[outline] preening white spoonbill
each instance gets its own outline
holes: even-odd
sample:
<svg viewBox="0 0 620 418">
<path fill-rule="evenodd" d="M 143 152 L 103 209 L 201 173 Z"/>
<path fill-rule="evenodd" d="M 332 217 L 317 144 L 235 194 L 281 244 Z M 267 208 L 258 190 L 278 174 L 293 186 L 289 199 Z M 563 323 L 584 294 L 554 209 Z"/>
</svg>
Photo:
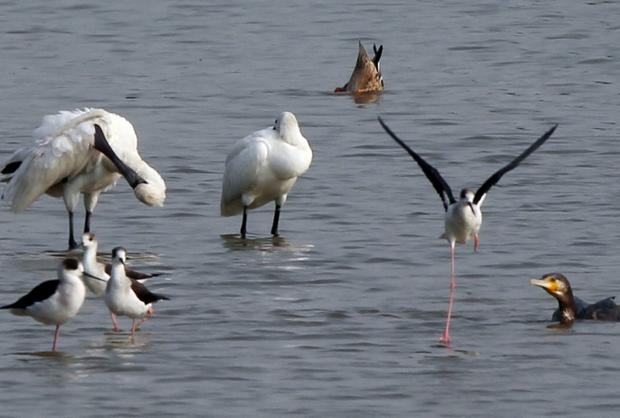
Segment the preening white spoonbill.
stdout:
<svg viewBox="0 0 620 418">
<path fill-rule="evenodd" d="M 450 187 L 437 170 L 416 153 L 395 134 L 379 116 L 378 121 L 384 129 L 418 164 L 442 200 L 445 212 L 445 231 L 441 237 L 449 242 L 451 250 L 451 272 L 449 304 L 445 329 L 440 341 L 446 345 L 450 345 L 450 322 L 456 285 L 455 266 L 455 243 L 465 244 L 469 240 L 473 240 L 475 252 L 478 249 L 480 242 L 478 233 L 482 222 L 481 206 L 489 189 L 499 181 L 503 175 L 515 168 L 526 158 L 543 144 L 553 133 L 557 127 L 557 124 L 550 129 L 532 144 L 516 158 L 489 177 L 476 192 L 466 189 L 462 189 L 459 200 L 455 200 Z"/>
<path fill-rule="evenodd" d="M 52 351 L 56 350 L 61 325 L 76 315 L 79 311 L 84 301 L 85 295 L 85 287 L 82 281 L 83 267 L 76 258 L 68 258 L 63 261 L 58 268 L 58 279 L 45 281 L 36 286 L 28 293 L 12 304 L 0 307 L 0 309 L 10 309 L 11 313 L 20 316 L 30 316 L 39 322 L 49 325 L 56 325 L 52 347 Z"/>
<path fill-rule="evenodd" d="M 112 250 L 112 266 L 110 274 L 110 278 L 107 283 L 105 295 L 105 301 L 111 313 L 114 324 L 114 331 L 120 331 L 115 315 L 123 315 L 132 318 L 132 324 L 131 333 L 134 334 L 137 328 L 136 319 L 142 319 L 141 323 L 152 316 L 153 312 L 152 304 L 160 300 L 170 300 L 167 296 L 150 292 L 143 284 L 136 280 L 128 278 L 125 271 L 126 257 L 126 250 L 122 247 L 117 247 Z"/>
<path fill-rule="evenodd" d="M 381 93 L 384 89 L 384 83 L 380 68 L 380 61 L 383 50 L 383 44 L 378 49 L 374 43 L 373 46 L 374 56 L 371 60 L 360 40 L 358 50 L 358 57 L 353 71 L 348 82 L 342 87 L 337 87 L 334 92 L 346 92 L 355 95 L 361 95 L 371 93 Z"/>
<path fill-rule="evenodd" d="M 100 109 L 86 109 L 71 111 L 64 111 L 44 117 L 41 126 L 34 131 L 35 144 L 20 149 L 13 154 L 1 170 L 2 181 L 8 183 L 2 197 L 9 202 L 12 211 L 19 212 L 24 210 L 43 194 L 63 198 L 69 217 L 69 249 L 78 248 L 74 237 L 73 216 L 79 197 L 83 195 L 86 210 L 84 232 L 90 232 L 90 220 L 100 194 L 116 183 L 121 176 L 125 178 L 139 200 L 150 206 L 162 206 L 165 199 L 166 185 L 161 176 L 140 157 L 137 148 L 137 136 L 131 123 L 119 115 Z"/>
<path fill-rule="evenodd" d="M 295 115 L 289 112 L 282 112 L 272 127 L 257 131 L 238 141 L 233 147 L 226 160 L 223 180 L 221 202 L 221 216 L 243 215 L 240 233 L 242 238 L 246 237 L 247 210 L 259 207 L 271 201 L 275 201 L 275 209 L 271 234 L 277 237 L 280 210 L 297 179 L 309 168 L 312 160 L 312 151 L 306 139 L 301 132 Z"/>
</svg>

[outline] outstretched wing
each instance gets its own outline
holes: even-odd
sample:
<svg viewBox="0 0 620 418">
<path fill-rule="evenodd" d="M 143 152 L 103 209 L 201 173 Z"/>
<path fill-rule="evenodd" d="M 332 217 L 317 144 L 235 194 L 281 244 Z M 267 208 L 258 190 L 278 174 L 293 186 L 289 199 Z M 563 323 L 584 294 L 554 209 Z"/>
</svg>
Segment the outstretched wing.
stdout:
<svg viewBox="0 0 620 418">
<path fill-rule="evenodd" d="M 401 139 L 396 136 L 393 132 L 383 121 L 381 117 L 378 117 L 378 121 L 384 129 L 402 148 L 406 150 L 409 154 L 418 164 L 441 198 L 445 210 L 447 211 L 448 205 L 456 202 L 449 186 L 437 170 L 423 159 L 403 142 Z"/>
<path fill-rule="evenodd" d="M 554 132 L 558 125 L 556 124 L 518 156 L 508 164 L 496 172 L 483 183 L 476 193 L 473 202 L 477 204 L 483 200 L 488 190 L 500 180 L 503 175 L 516 167 L 526 158 L 543 144 Z"/>
</svg>

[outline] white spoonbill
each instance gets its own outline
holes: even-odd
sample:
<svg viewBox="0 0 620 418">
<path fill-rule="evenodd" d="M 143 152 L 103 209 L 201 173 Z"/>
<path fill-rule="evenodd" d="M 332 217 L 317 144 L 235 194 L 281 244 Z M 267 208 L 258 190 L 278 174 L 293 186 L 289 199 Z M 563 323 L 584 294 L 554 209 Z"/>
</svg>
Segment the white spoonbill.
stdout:
<svg viewBox="0 0 620 418">
<path fill-rule="evenodd" d="M 499 181 L 503 175 L 515 168 L 526 158 L 544 143 L 553 133 L 557 127 L 557 124 L 550 129 L 532 144 L 516 158 L 489 177 L 476 192 L 466 189 L 462 189 L 459 200 L 455 200 L 450 187 L 437 170 L 416 153 L 399 138 L 392 131 L 379 116 L 378 121 L 384 129 L 418 164 L 441 198 L 445 212 L 445 231 L 441 237 L 446 239 L 450 243 L 451 253 L 451 275 L 449 304 L 445 329 L 440 341 L 446 345 L 450 345 L 450 322 L 456 285 L 455 266 L 455 243 L 465 244 L 471 238 L 474 242 L 474 251 L 478 249 L 480 242 L 478 234 L 482 221 L 481 206 L 489 189 Z"/>
<path fill-rule="evenodd" d="M 76 258 L 67 258 L 58 266 L 58 279 L 42 282 L 25 295 L 12 304 L 0 307 L 0 309 L 10 309 L 11 313 L 20 316 L 29 316 L 42 323 L 56 326 L 53 340 L 52 351 L 56 350 L 61 325 L 76 315 L 79 311 L 84 301 L 85 295 L 85 287 L 82 281 L 83 267 Z"/>
<path fill-rule="evenodd" d="M 289 112 L 282 112 L 273 127 L 254 132 L 236 143 L 226 159 L 221 198 L 221 216 L 231 216 L 243 213 L 241 229 L 241 238 L 246 237 L 247 210 L 259 207 L 271 201 L 275 201 L 275 209 L 271 234 L 277 237 L 280 210 L 297 179 L 309 168 L 312 160 L 312 151 L 306 139 L 301 132 L 295 115 Z"/>
<path fill-rule="evenodd" d="M 69 217 L 69 249 L 77 248 L 73 230 L 73 214 L 80 196 L 84 195 L 84 205 L 86 210 L 84 232 L 90 232 L 90 219 L 100 194 L 116 183 L 122 175 L 132 187 L 137 198 L 148 206 L 162 206 L 165 199 L 166 186 L 161 176 L 140 157 L 137 148 L 137 138 L 132 124 L 121 116 L 101 109 L 86 109 L 71 111 L 62 111 L 57 114 L 45 116 L 40 127 L 34 131 L 35 144 L 20 149 L 13 154 L 1 170 L 2 180 L 8 183 L 3 196 L 9 203 L 12 211 L 19 212 L 24 210 L 43 194 L 59 197 L 63 197 Z"/>
<path fill-rule="evenodd" d="M 117 247 L 112 250 L 112 267 L 110 277 L 107 283 L 105 297 L 105 301 L 111 313 L 114 324 L 114 331 L 118 332 L 120 329 L 116 320 L 116 315 L 123 315 L 132 318 L 132 322 L 131 333 L 134 334 L 137 328 L 135 320 L 142 319 L 141 323 L 152 316 L 153 312 L 152 304 L 160 300 L 170 300 L 167 296 L 150 292 L 143 284 L 136 280 L 128 278 L 125 271 L 126 255 L 126 250 L 122 247 Z"/>
</svg>

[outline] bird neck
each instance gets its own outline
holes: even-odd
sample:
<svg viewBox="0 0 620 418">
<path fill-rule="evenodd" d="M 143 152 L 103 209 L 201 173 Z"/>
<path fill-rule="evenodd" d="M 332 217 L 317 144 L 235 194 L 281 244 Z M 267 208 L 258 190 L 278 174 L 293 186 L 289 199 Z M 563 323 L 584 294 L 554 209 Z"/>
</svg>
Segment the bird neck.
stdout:
<svg viewBox="0 0 620 418">
<path fill-rule="evenodd" d="M 575 302 L 574 297 L 571 290 L 568 290 L 568 292 L 560 297 L 557 298 L 559 306 L 560 323 L 564 325 L 569 325 L 573 323 L 576 318 L 577 311 Z"/>
<path fill-rule="evenodd" d="M 60 282 L 61 287 L 68 286 L 73 286 L 81 284 L 83 284 L 82 280 L 79 276 L 74 273 L 70 272 L 64 272 L 59 279 L 59 284 Z"/>
<path fill-rule="evenodd" d="M 97 250 L 97 246 L 89 246 L 84 248 L 83 258 L 83 262 L 84 264 L 93 265 L 96 261 Z"/>
<path fill-rule="evenodd" d="M 112 265 L 110 275 L 110 280 L 118 284 L 121 284 L 129 280 L 123 280 L 127 278 L 126 277 L 125 268 L 123 264 L 119 262 L 113 262 Z"/>
<path fill-rule="evenodd" d="M 306 139 L 302 134 L 299 128 L 296 124 L 292 124 L 282 124 L 280 127 L 279 134 L 283 141 L 289 144 L 302 149 L 308 148 L 309 150 L 309 145 Z"/>
</svg>

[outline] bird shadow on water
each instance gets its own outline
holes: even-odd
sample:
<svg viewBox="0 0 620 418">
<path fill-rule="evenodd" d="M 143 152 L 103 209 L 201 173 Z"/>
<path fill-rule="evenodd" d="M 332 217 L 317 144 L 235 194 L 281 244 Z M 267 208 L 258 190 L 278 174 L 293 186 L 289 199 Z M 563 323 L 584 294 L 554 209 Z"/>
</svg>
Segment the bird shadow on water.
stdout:
<svg viewBox="0 0 620 418">
<path fill-rule="evenodd" d="M 21 357 L 21 361 L 26 362 L 30 362 L 40 360 L 44 360 L 52 362 L 56 362 L 60 364 L 65 364 L 65 365 L 73 363 L 76 361 L 76 356 L 72 354 L 67 353 L 60 351 L 39 351 L 35 352 L 16 352 L 12 354 Z"/>
<path fill-rule="evenodd" d="M 260 251 L 271 250 L 277 248 L 286 248 L 292 245 L 284 238 L 280 236 L 273 236 L 254 238 L 241 238 L 241 236 L 237 234 L 225 234 L 220 236 L 222 237 L 224 247 L 230 250 L 262 250 Z"/>
<path fill-rule="evenodd" d="M 122 352 L 136 352 L 141 351 L 151 343 L 151 337 L 150 333 L 140 333 L 133 335 L 129 332 L 118 332 L 110 331 L 105 333 L 105 337 L 104 348 Z"/>
<path fill-rule="evenodd" d="M 241 238 L 240 235 L 234 234 L 230 235 L 221 235 L 223 246 L 230 251 L 254 251 L 265 254 L 274 254 L 279 252 L 291 254 L 298 260 L 305 260 L 309 257 L 308 253 L 314 249 L 314 245 L 306 243 L 293 243 L 280 236 L 273 236 L 254 238 Z"/>
<path fill-rule="evenodd" d="M 471 350 L 462 348 L 454 348 L 453 345 L 447 345 L 444 343 L 438 341 L 432 345 L 433 348 L 444 349 L 444 353 L 446 353 L 450 356 L 480 357 L 480 352 L 475 350 Z"/>
</svg>

